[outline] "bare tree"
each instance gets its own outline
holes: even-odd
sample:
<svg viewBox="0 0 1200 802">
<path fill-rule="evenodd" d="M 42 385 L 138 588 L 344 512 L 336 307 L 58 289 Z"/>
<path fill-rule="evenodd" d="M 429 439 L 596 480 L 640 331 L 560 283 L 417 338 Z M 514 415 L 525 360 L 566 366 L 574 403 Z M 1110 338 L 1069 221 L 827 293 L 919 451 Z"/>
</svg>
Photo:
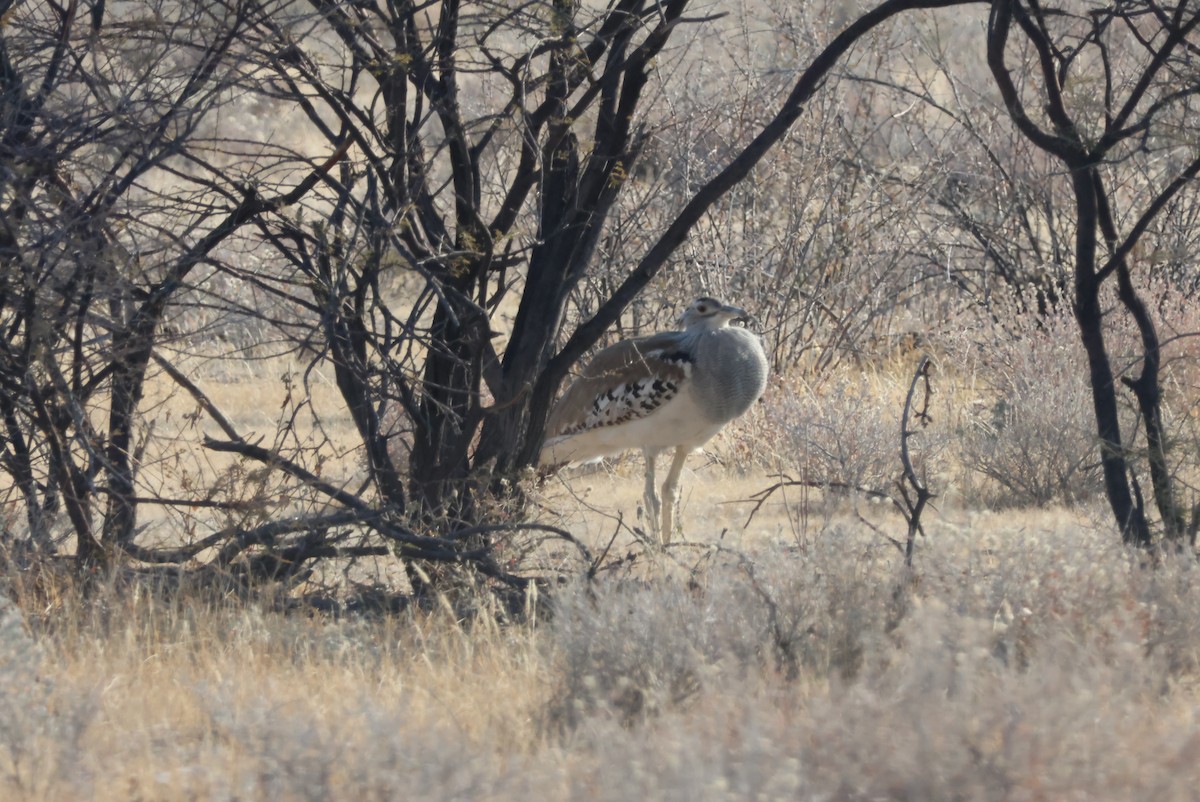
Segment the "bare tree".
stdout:
<svg viewBox="0 0 1200 802">
<path fill-rule="evenodd" d="M 941 27 L 937 16 L 911 25 L 919 45 L 896 56 L 903 68 L 853 70 L 851 77 L 864 94 L 881 87 L 893 97 L 882 108 L 904 108 L 903 121 L 879 126 L 877 146 L 864 145 L 855 167 L 922 200 L 912 207 L 934 250 L 927 262 L 944 265 L 944 276 L 964 295 L 985 306 L 1003 327 L 1014 309 L 1045 318 L 1061 304 L 1071 304 L 1086 355 L 1104 486 L 1125 540 L 1148 546 L 1156 537 L 1156 526 L 1171 540 L 1193 533 L 1200 519 L 1185 504 L 1186 479 L 1165 422 L 1164 348 L 1147 288 L 1156 285 L 1186 294 L 1195 283 L 1196 144 L 1196 10 L 1188 6 L 1138 2 L 1094 4 L 989 3 L 985 57 L 976 64 L 973 31 L 966 26 Z M 912 159 L 896 159 L 891 150 L 896 139 L 900 149 L 926 154 L 940 169 L 914 172 Z M 1136 419 L 1122 421 L 1120 383 L 1130 388 Z M 1131 357 L 1119 350 L 1125 329 L 1136 331 L 1136 353 Z M 1149 475 L 1149 493 L 1143 493 L 1138 477 L 1143 470 Z M 928 306 L 940 295 L 934 291 L 919 302 Z"/>
<path fill-rule="evenodd" d="M 257 45 L 275 71 L 279 101 L 300 100 L 310 122 L 333 142 L 348 138 L 363 158 L 327 180 L 329 212 L 318 224 L 277 218 L 263 225 L 263 233 L 297 273 L 279 276 L 279 293 L 304 285 L 312 298 L 293 295 L 290 302 L 319 312 L 320 340 L 367 450 L 372 483 L 385 504 L 452 529 L 478 520 L 480 494 L 535 460 L 550 403 L 567 372 L 661 270 L 700 219 L 788 132 L 839 57 L 870 29 L 904 11 L 950 3 L 886 2 L 855 21 L 819 54 L 755 137 L 697 183 L 633 269 L 599 301 L 593 315 L 571 329 L 566 318 L 567 302 L 586 274 L 614 204 L 636 181 L 637 164 L 654 129 L 644 107 L 652 98 L 654 65 L 681 29 L 713 23 L 708 17 L 687 18 L 687 2 L 656 3 L 628 0 L 597 11 L 572 3 L 411 6 L 314 2 L 318 16 L 285 20 L 262 13 Z M 418 277 L 413 301 L 398 306 L 386 298 L 385 275 L 399 270 Z M 386 423 L 389 405 L 400 408 L 412 440 L 404 440 Z M 511 327 L 496 324 L 513 293 Z M 397 442 L 407 444 L 407 471 L 398 459 Z M 498 334 L 506 341 L 502 353 L 494 347 Z"/>
<path fill-rule="evenodd" d="M 142 218 L 151 174 L 178 174 L 198 127 L 236 77 L 230 63 L 247 25 L 247 7 L 151 5 L 106 22 L 101 3 L 90 18 L 82 18 L 80 3 L 15 5 L 0 4 L 6 23 L 0 34 L 0 101 L 4 128 L 0 140 L 0 317 L 5 331 L 0 341 L 0 408 L 6 431 L 0 458 L 23 498 L 33 540 L 44 548 L 51 544 L 47 517 L 61 506 L 70 520 L 80 560 L 90 564 L 131 543 L 135 528 L 136 416 L 162 316 L 191 275 L 224 240 L 250 220 L 296 201 L 314 186 L 327 164 L 286 190 L 267 194 L 249 186 L 226 190 L 234 201 L 191 209 L 212 216 L 200 224 L 178 225 L 187 208 L 159 208 Z M 163 224 L 175 226 L 167 243 L 160 234 Z M 204 176 L 192 179 L 193 187 L 207 183 Z"/>
<path fill-rule="evenodd" d="M 1116 380 L 1104 332 L 1112 323 L 1104 308 L 1104 289 L 1114 283 L 1120 310 L 1135 326 L 1140 338 L 1140 375 L 1123 380 L 1135 397 L 1142 422 L 1153 496 L 1165 535 L 1176 540 L 1195 527 L 1183 510 L 1168 456 L 1160 378 L 1162 348 L 1154 318 L 1135 282 L 1134 250 L 1160 216 L 1170 214 L 1172 203 L 1200 174 L 1196 125 L 1200 75 L 1198 68 L 1200 10 L 1192 6 L 1118 0 L 1098 7 L 1068 4 L 1052 6 L 1009 0 L 996 0 L 988 23 L 988 62 L 1011 119 L 1024 136 L 1063 165 L 1074 200 L 1074 242 L 1072 251 L 1075 315 L 1087 358 L 1107 496 L 1125 541 L 1143 545 L 1152 543 L 1152 532 L 1138 478 L 1129 458 L 1133 441 L 1121 431 Z M 1020 82 L 1013 78 L 1013 60 L 1022 64 Z"/>
</svg>

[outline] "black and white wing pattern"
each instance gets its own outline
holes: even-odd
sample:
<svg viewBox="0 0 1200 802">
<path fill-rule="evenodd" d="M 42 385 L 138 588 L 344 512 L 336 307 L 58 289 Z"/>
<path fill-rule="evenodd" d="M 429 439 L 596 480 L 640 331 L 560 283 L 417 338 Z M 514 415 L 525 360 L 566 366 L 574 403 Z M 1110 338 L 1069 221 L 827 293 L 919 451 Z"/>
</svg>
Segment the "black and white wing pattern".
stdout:
<svg viewBox="0 0 1200 802">
<path fill-rule="evenodd" d="M 680 332 L 669 332 L 640 339 L 624 341 L 601 351 L 587 364 L 582 373 L 568 388 L 553 410 L 547 428 L 547 439 L 570 436 L 586 431 L 623 424 L 651 414 L 676 396 L 691 375 L 692 359 L 680 346 Z"/>
</svg>

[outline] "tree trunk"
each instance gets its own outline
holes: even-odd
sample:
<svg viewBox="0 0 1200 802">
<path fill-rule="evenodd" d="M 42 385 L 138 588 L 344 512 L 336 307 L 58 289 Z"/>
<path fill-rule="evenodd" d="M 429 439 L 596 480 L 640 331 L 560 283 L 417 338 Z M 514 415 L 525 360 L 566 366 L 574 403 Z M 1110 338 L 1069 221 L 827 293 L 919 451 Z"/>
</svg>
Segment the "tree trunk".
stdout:
<svg viewBox="0 0 1200 802">
<path fill-rule="evenodd" d="M 1121 433 L 1115 382 L 1103 335 L 1103 318 L 1099 295 L 1102 282 L 1096 271 L 1097 224 L 1098 206 L 1090 165 L 1076 164 L 1072 173 L 1072 184 L 1076 200 L 1077 220 L 1075 252 L 1075 315 L 1088 362 L 1089 374 L 1105 490 L 1124 542 L 1144 546 L 1151 543 L 1149 527 L 1144 514 L 1144 505 L 1140 497 L 1135 501 L 1129 487 L 1128 470 Z"/>
<path fill-rule="evenodd" d="M 468 518 L 472 502 L 465 486 L 471 471 L 470 446 L 479 419 L 483 342 L 490 333 L 478 310 L 465 303 L 455 303 L 453 299 L 463 297 L 459 291 L 437 306 L 430 330 L 430 346 L 421 381 L 422 394 L 418 409 L 410 467 L 413 502 L 423 515 L 436 519 L 447 517 Z"/>
</svg>

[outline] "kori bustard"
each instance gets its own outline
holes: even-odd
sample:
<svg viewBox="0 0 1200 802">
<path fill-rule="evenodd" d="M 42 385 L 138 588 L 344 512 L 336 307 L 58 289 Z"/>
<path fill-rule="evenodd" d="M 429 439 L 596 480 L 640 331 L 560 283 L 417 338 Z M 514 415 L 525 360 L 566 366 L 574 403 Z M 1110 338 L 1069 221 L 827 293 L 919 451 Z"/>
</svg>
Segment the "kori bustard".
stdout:
<svg viewBox="0 0 1200 802">
<path fill-rule="evenodd" d="M 656 528 L 664 546 L 674 534 L 678 482 L 688 454 L 702 446 L 729 422 L 742 414 L 764 393 L 769 366 L 759 337 L 746 329 L 729 323 L 749 319 L 745 310 L 710 297 L 697 298 L 680 317 L 682 329 L 622 341 L 597 353 L 558 401 L 550 415 L 539 463 L 550 468 L 612 455 L 639 447 L 645 455 L 645 511 L 652 533 Z M 659 498 L 656 486 L 655 462 L 659 453 L 674 448 L 674 456 Z"/>
</svg>

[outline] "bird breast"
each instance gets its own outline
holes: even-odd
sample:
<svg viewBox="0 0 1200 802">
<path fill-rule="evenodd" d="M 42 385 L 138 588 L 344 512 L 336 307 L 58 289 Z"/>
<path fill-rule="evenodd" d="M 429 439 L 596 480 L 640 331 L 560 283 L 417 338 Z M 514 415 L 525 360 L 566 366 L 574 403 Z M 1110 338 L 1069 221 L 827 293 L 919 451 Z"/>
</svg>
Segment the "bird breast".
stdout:
<svg viewBox="0 0 1200 802">
<path fill-rule="evenodd" d="M 764 392 L 767 380 L 768 363 L 759 337 L 746 329 L 738 327 L 723 327 L 716 330 L 707 332 L 700 337 L 694 348 L 693 392 L 700 408 L 712 421 L 726 422 L 743 414 Z"/>
</svg>

